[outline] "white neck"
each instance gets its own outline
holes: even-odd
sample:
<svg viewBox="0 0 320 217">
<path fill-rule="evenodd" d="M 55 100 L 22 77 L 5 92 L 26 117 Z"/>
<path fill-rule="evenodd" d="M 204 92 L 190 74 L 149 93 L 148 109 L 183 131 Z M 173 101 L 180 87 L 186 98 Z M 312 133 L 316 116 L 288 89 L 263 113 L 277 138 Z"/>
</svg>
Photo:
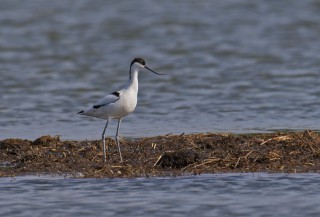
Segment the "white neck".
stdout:
<svg viewBox="0 0 320 217">
<path fill-rule="evenodd" d="M 138 91 L 138 77 L 139 69 L 135 67 L 132 67 L 130 75 L 129 86 L 129 87 L 133 88 L 137 93 Z"/>
</svg>

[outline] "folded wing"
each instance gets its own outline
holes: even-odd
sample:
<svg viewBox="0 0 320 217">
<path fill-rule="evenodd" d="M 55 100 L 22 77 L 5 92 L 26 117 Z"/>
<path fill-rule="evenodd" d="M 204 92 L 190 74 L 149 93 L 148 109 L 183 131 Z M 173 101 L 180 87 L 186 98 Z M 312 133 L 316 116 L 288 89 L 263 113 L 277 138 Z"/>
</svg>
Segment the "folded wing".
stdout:
<svg viewBox="0 0 320 217">
<path fill-rule="evenodd" d="M 110 94 L 101 99 L 96 103 L 93 106 L 94 109 L 97 109 L 101 107 L 101 106 L 105 106 L 111 103 L 112 103 L 116 102 L 119 98 L 120 97 L 120 93 L 118 92 L 114 92 Z"/>
<path fill-rule="evenodd" d="M 95 109 L 99 109 L 99 108 L 115 102 L 118 100 L 119 100 L 120 94 L 119 92 L 114 92 L 106 96 L 98 101 L 91 107 L 84 111 L 81 111 L 76 114 L 83 114 L 89 111 L 90 110 Z"/>
</svg>

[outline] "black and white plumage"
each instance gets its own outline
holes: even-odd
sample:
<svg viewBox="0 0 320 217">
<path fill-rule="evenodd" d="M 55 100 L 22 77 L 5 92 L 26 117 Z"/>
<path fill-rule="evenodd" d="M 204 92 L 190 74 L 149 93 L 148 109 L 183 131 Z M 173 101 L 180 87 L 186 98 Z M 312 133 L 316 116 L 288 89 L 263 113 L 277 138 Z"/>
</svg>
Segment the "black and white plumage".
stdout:
<svg viewBox="0 0 320 217">
<path fill-rule="evenodd" d="M 108 120 L 105 126 L 102 134 L 103 150 L 104 161 L 106 161 L 106 153 L 105 136 L 105 132 L 109 123 L 111 119 L 117 119 L 118 121 L 116 136 L 115 138 L 117 143 L 121 161 L 122 163 L 122 157 L 119 143 L 119 139 L 118 135 L 121 121 L 123 117 L 133 112 L 137 104 L 138 84 L 138 74 L 140 70 L 144 68 L 156 74 L 163 75 L 158 73 L 157 73 L 146 66 L 145 61 L 141 58 L 135 58 L 131 63 L 130 68 L 129 75 L 130 73 L 129 82 L 125 86 L 125 87 L 118 91 L 112 93 L 99 100 L 92 106 L 82 111 L 78 112 L 78 114 L 83 115 L 90 116 L 98 118 Z"/>
</svg>

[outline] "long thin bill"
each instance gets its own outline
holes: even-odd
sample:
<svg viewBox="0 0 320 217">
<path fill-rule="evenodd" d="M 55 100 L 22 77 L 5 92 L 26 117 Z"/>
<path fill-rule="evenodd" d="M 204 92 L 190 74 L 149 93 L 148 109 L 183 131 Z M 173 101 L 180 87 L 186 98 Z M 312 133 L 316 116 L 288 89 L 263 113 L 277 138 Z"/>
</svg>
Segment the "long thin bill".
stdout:
<svg viewBox="0 0 320 217">
<path fill-rule="evenodd" d="M 166 74 L 161 74 L 156 72 L 149 68 L 149 67 L 146 66 L 144 67 L 155 74 L 160 75 L 164 75 Z"/>
</svg>

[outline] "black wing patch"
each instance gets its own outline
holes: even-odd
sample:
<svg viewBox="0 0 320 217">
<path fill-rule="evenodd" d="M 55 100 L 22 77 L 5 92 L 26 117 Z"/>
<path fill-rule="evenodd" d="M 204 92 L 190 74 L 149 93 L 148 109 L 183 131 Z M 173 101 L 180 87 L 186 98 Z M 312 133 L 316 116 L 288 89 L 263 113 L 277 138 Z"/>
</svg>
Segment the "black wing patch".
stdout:
<svg viewBox="0 0 320 217">
<path fill-rule="evenodd" d="M 93 108 L 96 109 L 100 108 L 100 107 L 104 105 L 94 105 Z"/>
<path fill-rule="evenodd" d="M 114 92 L 110 94 L 117 96 L 118 98 L 120 95 L 120 93 L 118 92 Z"/>
<path fill-rule="evenodd" d="M 96 109 L 100 108 L 102 106 L 108 105 L 106 104 L 100 104 L 98 105 L 94 105 L 93 108 Z M 113 95 L 119 98 L 120 97 L 120 93 L 116 91 L 116 92 L 111 93 L 110 95 Z M 112 103 L 116 102 L 118 99 L 113 102 Z"/>
</svg>

